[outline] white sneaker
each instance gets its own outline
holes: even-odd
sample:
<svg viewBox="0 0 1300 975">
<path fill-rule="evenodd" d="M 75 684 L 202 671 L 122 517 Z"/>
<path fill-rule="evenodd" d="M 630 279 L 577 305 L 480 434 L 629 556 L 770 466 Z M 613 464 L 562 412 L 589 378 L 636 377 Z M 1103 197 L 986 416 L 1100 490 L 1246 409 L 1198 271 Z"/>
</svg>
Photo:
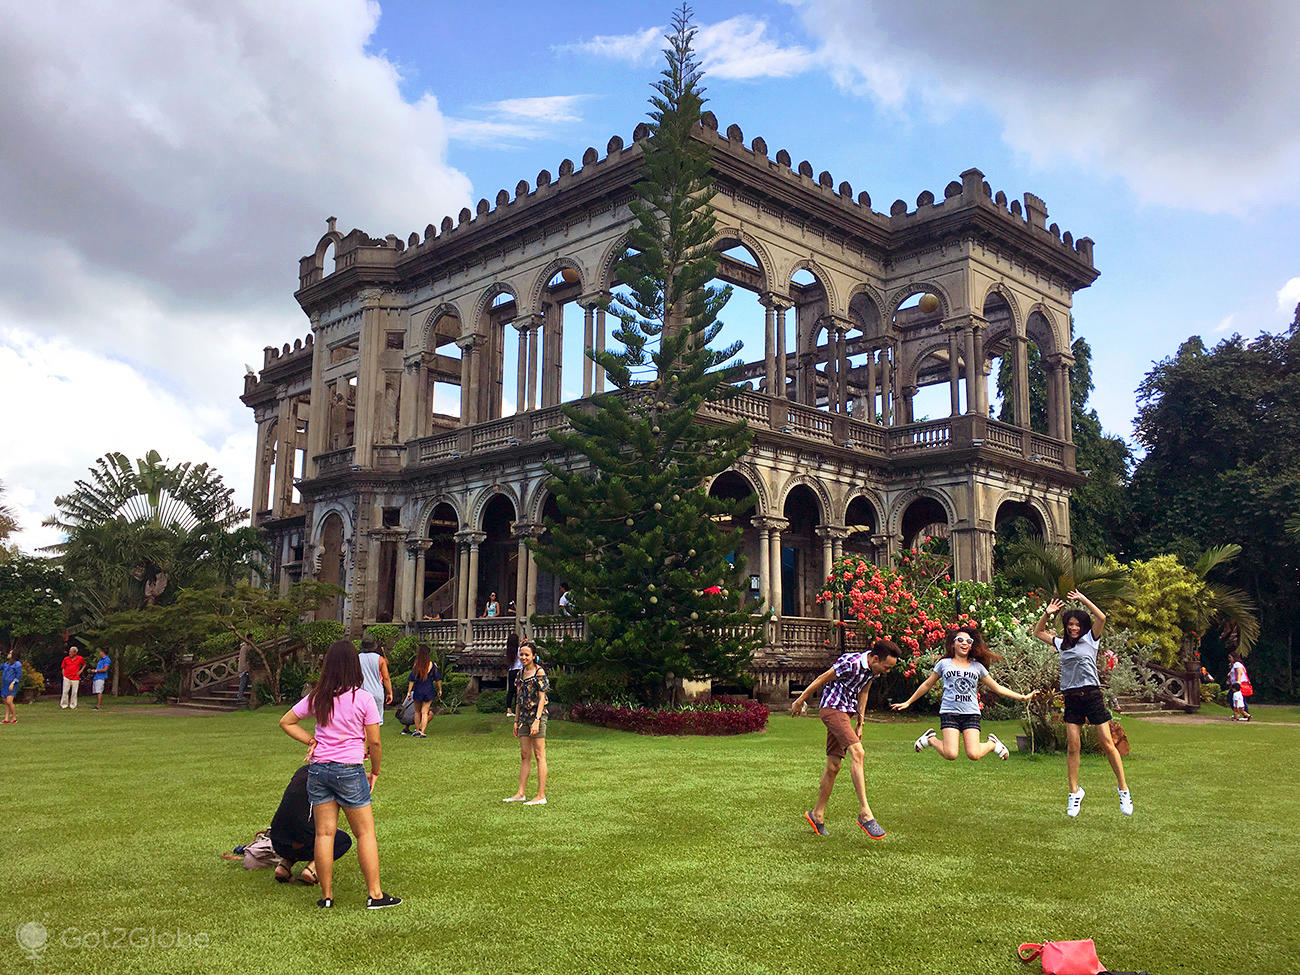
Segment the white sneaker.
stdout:
<svg viewBox="0 0 1300 975">
<path fill-rule="evenodd" d="M 526 796 L 513 796 L 502 799 L 503 803 L 527 802 Z"/>
<path fill-rule="evenodd" d="M 990 733 L 987 740 L 993 745 L 993 750 L 1001 760 L 1007 760 L 1009 756 L 1009 750 L 994 734 Z"/>
<path fill-rule="evenodd" d="M 937 736 L 933 728 L 929 728 L 914 742 L 915 751 L 919 753 L 927 747 L 930 739 Z"/>
<path fill-rule="evenodd" d="M 1081 786 L 1077 792 L 1069 794 L 1067 805 L 1067 816 L 1074 819 L 1079 813 L 1085 793 Z"/>
<path fill-rule="evenodd" d="M 543 797 L 541 798 L 535 798 L 524 803 L 525 806 L 543 805 L 547 805 L 547 799 Z"/>
<path fill-rule="evenodd" d="M 1133 803 L 1131 795 L 1128 790 L 1117 790 L 1119 796 L 1121 814 L 1132 816 L 1133 812 Z"/>
</svg>

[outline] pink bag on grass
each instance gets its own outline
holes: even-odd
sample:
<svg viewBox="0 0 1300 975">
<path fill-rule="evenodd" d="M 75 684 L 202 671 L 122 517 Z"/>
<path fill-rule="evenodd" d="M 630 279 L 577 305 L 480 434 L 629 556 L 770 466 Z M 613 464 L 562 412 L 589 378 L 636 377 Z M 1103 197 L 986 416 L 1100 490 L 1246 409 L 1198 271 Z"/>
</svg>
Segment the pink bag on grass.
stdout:
<svg viewBox="0 0 1300 975">
<path fill-rule="evenodd" d="M 1106 970 L 1098 958 L 1093 939 L 1084 940 L 1020 944 L 1018 954 L 1022 962 L 1029 962 L 1041 956 L 1044 975 L 1099 975 Z"/>
</svg>

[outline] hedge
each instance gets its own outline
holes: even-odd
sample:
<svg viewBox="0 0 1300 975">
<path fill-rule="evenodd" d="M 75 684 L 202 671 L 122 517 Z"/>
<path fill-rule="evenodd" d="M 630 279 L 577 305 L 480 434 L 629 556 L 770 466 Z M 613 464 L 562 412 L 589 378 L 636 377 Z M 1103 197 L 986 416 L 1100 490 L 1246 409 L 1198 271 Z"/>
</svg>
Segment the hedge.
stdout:
<svg viewBox="0 0 1300 975">
<path fill-rule="evenodd" d="M 577 704 L 572 707 L 572 720 L 644 734 L 667 735 L 730 735 L 756 732 L 765 729 L 770 711 L 765 704 L 755 701 L 745 701 L 740 703 L 712 704 L 661 710 L 599 704 Z"/>
</svg>

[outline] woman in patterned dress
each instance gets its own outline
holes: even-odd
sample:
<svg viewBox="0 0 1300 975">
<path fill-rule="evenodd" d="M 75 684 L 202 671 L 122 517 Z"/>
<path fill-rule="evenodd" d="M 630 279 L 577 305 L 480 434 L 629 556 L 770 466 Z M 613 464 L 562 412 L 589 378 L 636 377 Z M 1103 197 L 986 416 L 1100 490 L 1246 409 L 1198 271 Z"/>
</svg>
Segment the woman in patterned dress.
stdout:
<svg viewBox="0 0 1300 975">
<path fill-rule="evenodd" d="M 519 659 L 522 665 L 516 684 L 514 736 L 520 741 L 521 762 L 518 792 L 502 801 L 509 802 L 521 802 L 527 805 L 546 805 L 547 760 L 545 750 L 547 719 L 546 705 L 549 685 L 545 670 L 541 667 L 531 643 L 524 641 L 519 645 Z M 534 756 L 537 764 L 538 788 L 536 796 L 532 800 L 526 798 L 526 789 Z"/>
</svg>

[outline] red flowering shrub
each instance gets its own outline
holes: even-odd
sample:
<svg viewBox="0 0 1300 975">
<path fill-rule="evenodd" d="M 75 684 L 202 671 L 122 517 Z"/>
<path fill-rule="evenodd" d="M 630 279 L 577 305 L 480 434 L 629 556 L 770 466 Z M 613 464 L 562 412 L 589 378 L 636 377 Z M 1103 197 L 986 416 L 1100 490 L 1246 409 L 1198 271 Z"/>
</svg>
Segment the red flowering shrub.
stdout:
<svg viewBox="0 0 1300 975">
<path fill-rule="evenodd" d="M 769 718 L 769 708 L 761 702 L 746 700 L 739 703 L 719 703 L 685 706 L 673 709 L 654 709 L 602 704 L 574 704 L 571 715 L 572 720 L 644 734 L 667 735 L 730 735 L 756 732 L 764 729 Z"/>
</svg>

